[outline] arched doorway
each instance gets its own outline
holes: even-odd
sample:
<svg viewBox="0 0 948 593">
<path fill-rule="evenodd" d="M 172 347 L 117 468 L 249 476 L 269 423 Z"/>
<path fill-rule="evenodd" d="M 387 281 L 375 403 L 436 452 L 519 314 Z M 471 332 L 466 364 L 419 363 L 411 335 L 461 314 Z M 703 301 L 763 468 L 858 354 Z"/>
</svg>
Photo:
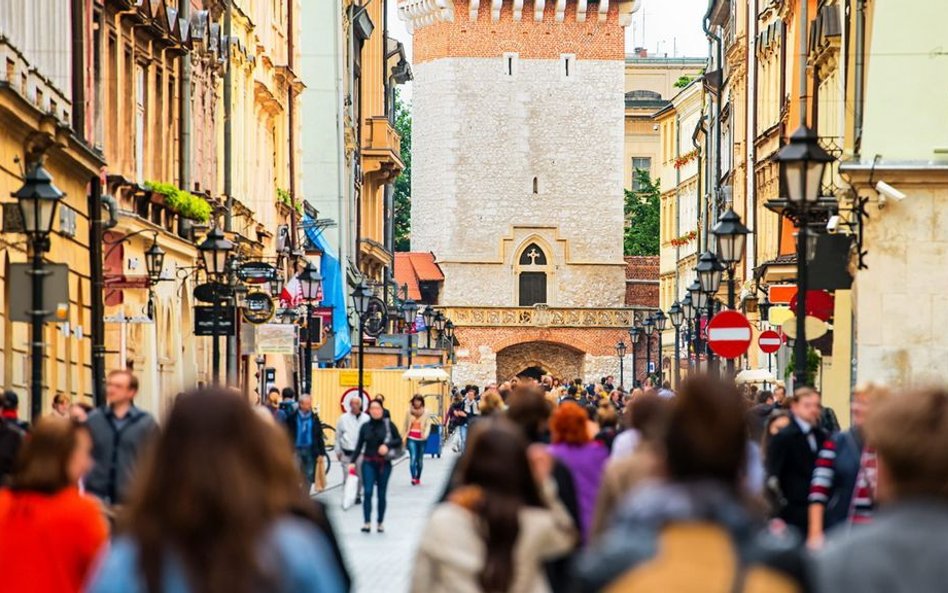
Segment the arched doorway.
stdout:
<svg viewBox="0 0 948 593">
<path fill-rule="evenodd" d="M 505 381 L 517 376 L 530 376 L 535 378 L 544 374 L 549 374 L 564 380 L 571 380 L 576 377 L 583 377 L 585 355 L 583 351 L 563 344 L 548 342 L 527 342 L 510 346 L 499 351 L 496 356 L 497 381 Z"/>
</svg>

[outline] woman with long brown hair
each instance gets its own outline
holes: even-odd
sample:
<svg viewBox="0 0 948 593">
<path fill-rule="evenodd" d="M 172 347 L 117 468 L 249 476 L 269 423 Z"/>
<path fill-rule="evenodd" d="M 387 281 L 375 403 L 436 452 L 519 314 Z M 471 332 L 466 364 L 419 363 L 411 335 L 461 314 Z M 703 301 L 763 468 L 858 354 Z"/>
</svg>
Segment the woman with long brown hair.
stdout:
<svg viewBox="0 0 948 593">
<path fill-rule="evenodd" d="M 423 467 L 424 453 L 432 423 L 431 418 L 425 407 L 425 397 L 419 394 L 415 394 L 410 401 L 410 406 L 407 412 L 403 427 L 405 438 L 406 447 L 410 456 L 411 485 L 419 485 Z"/>
<path fill-rule="evenodd" d="M 344 592 L 344 573 L 321 524 L 324 518 L 299 487 L 301 479 L 284 432 L 260 419 L 240 395 L 217 387 L 179 396 L 134 488 L 123 536 L 116 540 L 89 588 L 89 592 L 157 593 L 167 591 L 190 593 L 323 592 Z"/>
<path fill-rule="evenodd" d="M 482 421 L 473 429 L 471 439 L 456 474 L 456 486 L 446 501 L 436 507 L 424 531 L 424 537 L 417 552 L 410 593 L 546 593 L 550 590 L 542 563 L 571 551 L 577 538 L 571 517 L 556 497 L 554 482 L 549 478 L 554 461 L 541 445 L 529 446 L 521 430 L 502 417 Z"/>
<path fill-rule="evenodd" d="M 2 591 L 79 592 L 96 555 L 107 540 L 107 526 L 99 506 L 93 499 L 80 495 L 78 481 L 92 466 L 92 438 L 85 426 L 57 417 L 42 418 L 20 452 L 9 489 L 0 490 L 0 583 Z"/>
</svg>

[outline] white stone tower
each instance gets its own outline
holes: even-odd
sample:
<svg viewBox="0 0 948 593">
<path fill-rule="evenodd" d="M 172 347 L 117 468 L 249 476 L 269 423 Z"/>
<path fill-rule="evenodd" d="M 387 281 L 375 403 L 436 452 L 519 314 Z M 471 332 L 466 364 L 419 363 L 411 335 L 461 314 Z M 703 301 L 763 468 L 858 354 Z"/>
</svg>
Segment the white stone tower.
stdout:
<svg viewBox="0 0 948 593">
<path fill-rule="evenodd" d="M 624 29 L 638 2 L 570 0 L 401 0 L 400 14 L 414 33 L 412 250 L 433 252 L 446 277 L 440 302 L 457 325 L 459 380 L 480 382 L 540 371 L 591 378 L 616 372 L 614 345 L 624 334 L 629 311 L 624 310 L 625 280 L 623 254 Z"/>
</svg>

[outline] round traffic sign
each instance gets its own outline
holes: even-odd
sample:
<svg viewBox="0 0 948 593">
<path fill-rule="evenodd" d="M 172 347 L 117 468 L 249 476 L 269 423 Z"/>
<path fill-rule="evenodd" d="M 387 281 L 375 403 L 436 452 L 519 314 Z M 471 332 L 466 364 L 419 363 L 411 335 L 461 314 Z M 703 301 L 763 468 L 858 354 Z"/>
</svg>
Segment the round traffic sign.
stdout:
<svg viewBox="0 0 948 593">
<path fill-rule="evenodd" d="M 758 343 L 761 349 L 764 353 L 771 354 L 777 352 L 782 345 L 784 340 L 781 334 L 772 330 L 768 330 L 761 333 L 758 338 Z"/>
<path fill-rule="evenodd" d="M 708 344 L 715 353 L 724 358 L 736 358 L 747 352 L 752 340 L 752 326 L 745 316 L 735 311 L 722 311 L 715 316 L 708 325 Z"/>
<path fill-rule="evenodd" d="M 360 391 L 358 387 L 354 387 L 346 390 L 342 395 L 340 399 L 340 408 L 343 413 L 349 412 L 350 403 L 351 399 L 360 398 L 362 402 L 362 410 L 365 411 L 368 409 L 368 405 L 370 398 L 369 394 L 364 390 Z"/>
</svg>

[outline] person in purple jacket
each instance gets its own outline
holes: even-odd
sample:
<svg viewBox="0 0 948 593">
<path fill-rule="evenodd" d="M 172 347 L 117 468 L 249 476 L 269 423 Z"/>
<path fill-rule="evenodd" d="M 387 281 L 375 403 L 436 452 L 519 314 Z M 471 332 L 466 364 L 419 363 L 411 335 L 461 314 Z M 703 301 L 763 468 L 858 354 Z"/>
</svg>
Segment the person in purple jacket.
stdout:
<svg viewBox="0 0 948 593">
<path fill-rule="evenodd" d="M 549 449 L 553 456 L 564 464 L 572 474 L 579 508 L 580 528 L 583 542 L 587 542 L 587 537 L 592 525 L 604 468 L 609 456 L 608 448 L 598 441 L 593 440 L 587 427 L 587 413 L 581 406 L 567 402 L 558 407 L 551 420 L 552 444 Z"/>
</svg>

